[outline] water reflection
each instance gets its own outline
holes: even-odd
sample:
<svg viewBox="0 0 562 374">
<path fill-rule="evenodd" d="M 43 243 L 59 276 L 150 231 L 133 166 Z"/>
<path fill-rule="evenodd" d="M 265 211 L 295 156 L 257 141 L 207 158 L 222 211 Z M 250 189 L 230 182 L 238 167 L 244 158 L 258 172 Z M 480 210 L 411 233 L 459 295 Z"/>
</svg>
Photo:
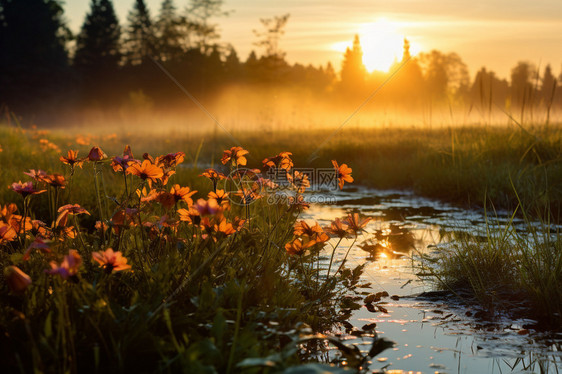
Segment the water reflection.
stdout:
<svg viewBox="0 0 562 374">
<path fill-rule="evenodd" d="M 415 275 L 412 266 L 412 253 L 437 250 L 454 237 L 453 232 L 485 232 L 485 221 L 481 212 L 467 211 L 398 191 L 357 190 L 337 192 L 338 204 L 333 206 L 313 205 L 303 218 L 317 221 L 324 226 L 337 217 L 344 217 L 349 213 L 358 211 L 373 218 L 347 257 L 348 267 L 366 263 L 363 279 L 371 284 L 371 294 L 384 291 L 386 295 L 400 295 L 399 298 L 384 297 L 374 305 L 367 304 L 353 314 L 349 324 L 340 332 L 348 340 L 362 349 L 368 350 L 371 343 L 368 338 L 354 336 L 353 331 L 361 330 L 363 326 L 373 326 L 374 332 L 397 343 L 396 348 L 384 352 L 382 357 L 374 358 L 369 366 L 371 370 L 385 369 L 387 373 L 421 372 L 426 373 L 462 373 L 557 372 L 562 365 L 561 336 L 557 336 L 548 341 L 541 340 L 537 334 L 521 335 L 517 333 L 527 321 L 498 320 L 493 327 L 479 325 L 471 316 L 475 311 L 472 306 L 457 304 L 448 299 L 422 300 L 414 296 L 431 289 L 430 285 L 422 283 Z M 342 260 L 353 240 L 344 240 L 336 253 L 335 264 Z M 326 259 L 332 253 L 326 253 Z"/>
</svg>

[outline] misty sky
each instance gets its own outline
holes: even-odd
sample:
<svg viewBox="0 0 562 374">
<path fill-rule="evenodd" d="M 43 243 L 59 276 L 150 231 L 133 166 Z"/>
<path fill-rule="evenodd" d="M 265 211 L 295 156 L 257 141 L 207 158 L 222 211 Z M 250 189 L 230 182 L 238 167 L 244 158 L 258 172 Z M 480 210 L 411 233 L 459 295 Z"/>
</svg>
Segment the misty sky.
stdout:
<svg viewBox="0 0 562 374">
<path fill-rule="evenodd" d="M 230 16 L 215 20 L 220 26 L 223 42 L 233 44 L 243 61 L 252 49 L 257 49 L 251 44 L 257 40 L 251 30 L 260 28 L 259 19 L 287 13 L 291 14 L 281 46 L 287 53 L 286 57 L 289 62 L 323 64 L 330 60 L 338 71 L 346 43 L 350 44 L 354 34 L 359 33 L 365 49 L 372 49 L 371 55 L 387 59 L 398 56 L 402 47 L 396 45 L 404 36 L 411 40 L 416 49 L 422 51 L 436 49 L 446 52 L 457 52 L 468 65 L 472 76 L 482 65 L 497 72 L 500 77 L 508 77 L 511 68 L 521 59 L 541 66 L 541 70 L 548 62 L 558 75 L 562 66 L 562 0 L 471 0 L 425 1 L 403 0 L 287 0 L 280 1 L 260 0 L 225 0 L 224 10 L 232 11 Z M 65 15 L 72 30 L 78 31 L 89 8 L 90 0 L 66 0 Z M 122 26 L 134 0 L 114 0 L 114 5 Z M 157 15 L 162 0 L 146 0 L 153 17 Z M 188 0 L 176 0 L 174 5 L 183 10 L 187 4 Z"/>
</svg>

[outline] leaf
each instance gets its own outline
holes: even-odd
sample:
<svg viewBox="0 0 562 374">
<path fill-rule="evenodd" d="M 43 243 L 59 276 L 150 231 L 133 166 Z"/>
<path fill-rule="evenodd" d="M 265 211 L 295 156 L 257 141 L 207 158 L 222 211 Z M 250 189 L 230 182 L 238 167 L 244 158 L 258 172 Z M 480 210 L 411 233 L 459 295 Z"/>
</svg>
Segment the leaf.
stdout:
<svg viewBox="0 0 562 374">
<path fill-rule="evenodd" d="M 47 316 L 46 321 L 45 319 L 44 331 L 45 337 L 48 338 L 52 335 L 52 310 Z"/>
<path fill-rule="evenodd" d="M 375 338 L 375 339 L 371 348 L 368 354 L 371 358 L 376 356 L 385 350 L 394 347 L 395 343 L 384 338 Z"/>
</svg>

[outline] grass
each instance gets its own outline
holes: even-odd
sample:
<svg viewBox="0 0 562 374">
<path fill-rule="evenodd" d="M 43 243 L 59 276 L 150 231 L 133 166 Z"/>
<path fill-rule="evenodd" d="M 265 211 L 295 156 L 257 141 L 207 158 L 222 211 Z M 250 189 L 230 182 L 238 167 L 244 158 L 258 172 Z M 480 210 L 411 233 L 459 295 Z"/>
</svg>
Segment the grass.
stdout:
<svg viewBox="0 0 562 374">
<path fill-rule="evenodd" d="M 453 235 L 450 246 L 436 255 L 421 255 L 421 272 L 425 277 L 429 276 L 439 288 L 456 291 L 463 290 L 470 294 L 493 315 L 497 312 L 506 313 L 514 318 L 526 317 L 537 321 L 536 327 L 540 329 L 559 330 L 562 323 L 562 291 L 560 287 L 562 280 L 562 232 L 546 220 L 540 221 L 532 220 L 523 212 L 523 224 L 514 224 L 515 212 L 510 221 L 502 225 L 496 217 L 486 221 L 486 233 L 462 233 Z"/>
<path fill-rule="evenodd" d="M 59 160 L 60 149 L 76 149 L 75 138 L 16 128 L 2 128 L 2 165 L 3 185 L 23 179 L 31 184 L 2 189 L 0 259 L 3 275 L 0 286 L 0 355 L 5 370 L 27 372 L 187 372 L 191 373 L 234 372 L 289 372 L 305 369 L 338 372 L 340 363 L 356 369 L 364 367 L 367 359 L 392 345 L 383 339 L 376 339 L 368 356 L 334 338 L 321 335 L 349 318 L 365 286 L 359 283 L 362 266 L 350 270 L 343 264 L 328 274 L 319 268 L 320 253 L 329 237 L 320 227 L 313 232 L 295 232 L 298 216 L 305 206 L 298 202 L 302 191 L 298 185 L 289 185 L 294 201 L 270 202 L 278 191 L 253 191 L 257 179 L 251 174 L 239 177 L 245 189 L 238 189 L 234 179 L 224 185 L 232 192 L 229 198 L 219 199 L 219 191 L 207 178 L 197 176 L 201 171 L 180 167 L 182 161 L 196 161 L 197 149 L 190 154 L 176 153 L 150 161 L 129 164 L 129 173 L 112 170 L 109 158 L 86 161 L 82 167 L 64 165 Z M 320 357 L 314 353 L 327 344 L 335 345 L 339 353 L 329 355 L 330 365 L 319 363 Z M 237 172 L 243 163 L 241 149 L 231 149 L 230 172 Z M 122 149 L 114 138 L 98 139 L 107 152 L 120 155 Z M 21 172 L 30 168 L 47 170 L 49 175 L 32 179 Z M 53 171 L 65 176 L 64 186 L 53 182 Z M 80 148 L 80 156 L 87 156 L 90 145 Z M 345 223 L 342 236 L 354 235 Z M 148 151 L 154 152 L 160 145 L 153 141 Z M 166 183 L 162 174 L 175 172 Z"/>
</svg>

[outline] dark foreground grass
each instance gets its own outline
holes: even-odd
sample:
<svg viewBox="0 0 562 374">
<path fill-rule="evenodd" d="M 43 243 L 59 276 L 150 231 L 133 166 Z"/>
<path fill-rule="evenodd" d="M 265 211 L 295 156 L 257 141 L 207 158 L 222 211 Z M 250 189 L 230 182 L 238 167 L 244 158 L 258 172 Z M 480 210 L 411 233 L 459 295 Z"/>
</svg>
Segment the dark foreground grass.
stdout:
<svg viewBox="0 0 562 374">
<path fill-rule="evenodd" d="M 63 135 L 49 137 L 35 130 L 26 132 L 16 128 L 3 128 L 2 181 L 0 228 L 0 266 L 4 271 L 0 285 L 0 356 L 5 372 L 184 372 L 188 373 L 279 372 L 339 372 L 343 366 L 355 371 L 365 367 L 366 359 L 393 345 L 376 337 L 368 356 L 334 338 L 321 335 L 348 319 L 366 285 L 359 284 L 362 266 L 350 270 L 341 264 L 326 273 L 319 270 L 320 252 L 329 238 L 322 228 L 296 224 L 299 214 L 307 206 L 299 199 L 305 186 L 294 181 L 287 188 L 293 198 L 274 202 L 267 198 L 275 195 L 277 189 L 254 191 L 257 175 L 238 173 L 245 157 L 243 149 L 232 149 L 227 161 L 236 177 L 225 183 L 222 191 L 207 178 L 179 165 L 195 156 L 179 152 L 155 158 L 145 154 L 142 164 L 132 159 L 113 170 L 109 161 L 95 146 L 82 166 L 60 163 L 58 148 L 75 149 L 76 143 Z M 329 234 L 342 237 L 353 236 L 359 228 L 351 218 L 348 225 L 340 222 Z M 107 152 L 117 144 L 111 139 L 101 139 Z M 321 354 L 329 344 L 337 347 L 337 353 Z M 31 168 L 37 171 L 30 176 L 21 173 Z M 23 179 L 27 184 L 6 184 Z M 82 148 L 82 158 L 89 154 Z"/>
</svg>

